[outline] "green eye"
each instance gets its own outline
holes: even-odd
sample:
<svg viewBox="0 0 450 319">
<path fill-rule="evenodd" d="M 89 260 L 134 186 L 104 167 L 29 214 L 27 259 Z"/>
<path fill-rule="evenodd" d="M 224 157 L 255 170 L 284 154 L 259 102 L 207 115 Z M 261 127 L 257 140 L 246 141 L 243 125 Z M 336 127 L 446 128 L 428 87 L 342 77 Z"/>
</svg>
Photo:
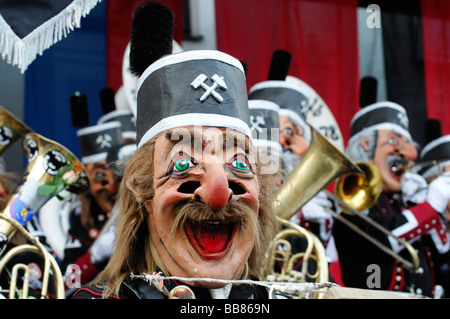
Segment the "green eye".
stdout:
<svg viewBox="0 0 450 319">
<path fill-rule="evenodd" d="M 288 128 L 287 127 L 284 131 L 285 133 L 289 135 L 293 135 L 293 133 L 292 129 Z"/>
<path fill-rule="evenodd" d="M 395 139 L 394 138 L 390 138 L 388 141 L 389 144 L 394 145 L 398 144 L 398 141 Z"/>
<path fill-rule="evenodd" d="M 185 158 L 181 158 L 175 161 L 175 169 L 178 171 L 183 171 L 189 168 L 189 163 L 187 159 Z"/>
<path fill-rule="evenodd" d="M 106 176 L 107 175 L 103 172 L 96 172 L 95 177 L 96 180 L 105 178 Z"/>
<path fill-rule="evenodd" d="M 248 166 L 246 162 L 240 159 L 239 158 L 236 162 L 236 168 L 241 169 L 239 170 L 244 170 L 248 169 Z"/>
<path fill-rule="evenodd" d="M 193 160 L 190 156 L 182 152 L 180 152 L 174 156 L 169 165 L 167 172 L 167 174 L 171 174 L 180 176 L 184 175 L 188 172 L 194 167 L 196 166 L 196 165 Z"/>
<path fill-rule="evenodd" d="M 250 171 L 250 166 L 248 161 L 243 155 L 239 155 L 234 158 L 234 160 L 228 165 L 232 168 L 239 171 L 244 172 Z"/>
</svg>

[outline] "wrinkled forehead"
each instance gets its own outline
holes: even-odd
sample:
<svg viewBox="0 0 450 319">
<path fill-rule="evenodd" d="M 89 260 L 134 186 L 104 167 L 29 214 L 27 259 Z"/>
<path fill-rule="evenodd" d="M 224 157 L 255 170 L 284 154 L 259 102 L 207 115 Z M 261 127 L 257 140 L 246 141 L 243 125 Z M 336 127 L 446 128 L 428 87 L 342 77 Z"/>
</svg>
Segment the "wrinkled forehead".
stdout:
<svg viewBox="0 0 450 319">
<path fill-rule="evenodd" d="M 405 135 L 403 131 L 396 128 L 397 127 L 393 127 L 391 128 L 378 130 L 378 135 L 387 138 L 392 137 L 396 137 L 403 140 L 408 143 L 410 143 L 409 136 Z"/>
<path fill-rule="evenodd" d="M 225 128 L 198 126 L 188 126 L 184 127 L 178 127 L 161 133 L 157 138 L 155 142 L 156 152 L 173 151 L 177 152 L 183 149 L 187 149 L 194 150 L 203 154 L 208 151 L 224 151 L 225 153 L 238 150 L 247 154 L 251 154 L 254 150 L 251 140 L 244 133 L 229 128 Z"/>
</svg>

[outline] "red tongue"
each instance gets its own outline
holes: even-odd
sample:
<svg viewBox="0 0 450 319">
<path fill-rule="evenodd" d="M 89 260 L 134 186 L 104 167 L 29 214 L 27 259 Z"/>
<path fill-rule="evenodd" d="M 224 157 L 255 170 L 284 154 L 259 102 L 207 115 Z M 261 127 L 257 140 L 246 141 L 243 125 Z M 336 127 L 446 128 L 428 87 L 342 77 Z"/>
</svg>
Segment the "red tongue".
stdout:
<svg viewBox="0 0 450 319">
<path fill-rule="evenodd" d="M 226 224 L 213 225 L 194 223 L 191 227 L 193 233 L 201 248 L 208 252 L 218 252 L 223 250 L 226 246 L 231 233 L 231 226 Z"/>
</svg>

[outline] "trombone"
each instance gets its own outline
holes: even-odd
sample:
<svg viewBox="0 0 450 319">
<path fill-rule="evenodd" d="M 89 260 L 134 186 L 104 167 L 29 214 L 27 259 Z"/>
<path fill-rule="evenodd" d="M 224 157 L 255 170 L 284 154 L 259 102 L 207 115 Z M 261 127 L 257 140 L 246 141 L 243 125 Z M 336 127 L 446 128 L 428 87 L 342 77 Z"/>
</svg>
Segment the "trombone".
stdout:
<svg viewBox="0 0 450 319">
<path fill-rule="evenodd" d="M 337 179 L 335 194 L 325 190 L 327 194 L 339 204 L 345 213 L 354 214 L 399 242 L 407 249 L 413 259 L 411 263 L 388 247 L 372 238 L 358 227 L 339 214 L 332 212 L 333 216 L 344 222 L 349 227 L 369 240 L 382 250 L 411 270 L 417 272 L 419 265 L 418 256 L 413 247 L 405 240 L 396 236 L 382 226 L 360 212 L 370 207 L 376 202 L 381 190 L 381 181 L 378 170 L 375 166 L 369 163 L 354 163 L 338 150 L 324 137 L 310 125 L 311 133 L 311 143 L 301 162 L 288 177 L 278 190 L 274 205 L 277 216 L 287 220 L 320 191 L 333 181 Z"/>
</svg>

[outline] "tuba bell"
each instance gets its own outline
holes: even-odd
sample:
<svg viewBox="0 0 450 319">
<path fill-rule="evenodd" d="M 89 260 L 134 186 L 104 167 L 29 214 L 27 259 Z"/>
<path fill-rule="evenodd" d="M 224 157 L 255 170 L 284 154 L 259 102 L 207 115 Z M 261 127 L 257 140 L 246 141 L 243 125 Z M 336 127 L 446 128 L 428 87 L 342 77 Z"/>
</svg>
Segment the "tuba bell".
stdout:
<svg viewBox="0 0 450 319">
<path fill-rule="evenodd" d="M 50 271 L 53 276 L 56 293 L 55 297 L 62 300 L 65 296 L 62 275 L 58 265 L 53 257 L 39 241 L 38 237 L 32 237 L 25 228 L 26 223 L 31 219 L 48 200 L 54 196 L 58 197 L 60 192 L 64 190 L 77 194 L 87 191 L 89 187 L 89 180 L 84 165 L 78 160 L 76 156 L 63 146 L 34 132 L 29 132 L 24 135 L 22 143 L 24 151 L 28 159 L 28 164 L 18 185 L 0 215 L 0 275 L 5 268 L 7 263 L 14 257 L 23 252 L 31 252 L 42 256 L 44 260 L 44 270 L 42 274 L 42 283 L 41 298 L 49 298 L 48 289 Z M 23 297 L 27 294 L 28 288 L 25 280 L 22 291 L 15 286 L 15 278 L 12 278 L 9 290 L 2 290 L 3 293 L 8 292 L 10 298 L 15 298 L 16 291 L 21 291 Z M 19 232 L 30 244 L 19 245 L 7 251 L 7 246 L 13 241 Z M 25 279 L 27 272 L 23 264 L 16 264 L 11 271 L 17 278 L 17 273 L 21 270 L 25 271 Z"/>
</svg>

